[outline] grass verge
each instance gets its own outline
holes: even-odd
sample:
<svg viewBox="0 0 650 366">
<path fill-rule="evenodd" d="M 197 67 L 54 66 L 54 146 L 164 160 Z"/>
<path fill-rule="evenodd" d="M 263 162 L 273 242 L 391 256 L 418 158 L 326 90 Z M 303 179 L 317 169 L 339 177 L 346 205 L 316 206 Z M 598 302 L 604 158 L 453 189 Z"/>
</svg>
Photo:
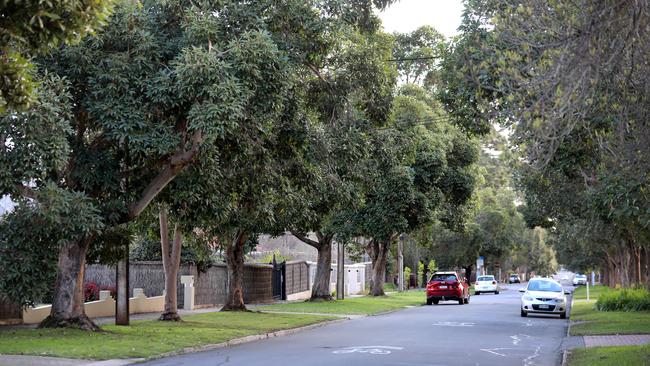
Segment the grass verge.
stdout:
<svg viewBox="0 0 650 366">
<path fill-rule="evenodd" d="M 600 347 L 585 349 L 578 349 L 572 350 L 568 362 L 569 366 L 608 366 L 612 365 L 641 366 L 650 365 L 650 345 L 645 345 L 641 346 L 627 346 L 605 347 Z"/>
<path fill-rule="evenodd" d="M 575 300 L 571 312 L 571 320 L 576 323 L 572 324 L 570 333 L 573 335 L 591 335 L 614 334 L 641 334 L 650 333 L 650 312 L 632 312 L 610 311 L 599 311 L 595 309 L 595 301 Z"/>
<path fill-rule="evenodd" d="M 274 311 L 308 313 L 341 314 L 366 315 L 370 315 L 398 309 L 408 306 L 424 305 L 426 298 L 424 291 L 420 290 L 397 293 L 392 293 L 389 295 L 378 297 L 369 296 L 349 298 L 343 300 L 316 302 L 297 302 L 282 304 L 277 304 L 257 307 L 262 311 Z"/>
<path fill-rule="evenodd" d="M 590 300 L 596 300 L 602 294 L 612 290 L 607 286 L 598 285 L 596 286 L 590 286 L 589 289 Z M 578 286 L 573 293 L 574 300 L 582 300 L 587 298 L 586 294 L 586 286 Z"/>
<path fill-rule="evenodd" d="M 60 329 L 11 329 L 0 331 L 0 354 L 16 354 L 78 358 L 99 359 L 149 357 L 187 348 L 220 343 L 237 338 L 304 326 L 332 319 L 331 317 L 297 314 L 268 314 L 252 312 L 216 312 L 183 317 L 183 322 L 162 322 L 153 320 L 135 321 L 129 326 L 104 326 L 105 333 L 92 333 L 80 330 Z"/>
</svg>

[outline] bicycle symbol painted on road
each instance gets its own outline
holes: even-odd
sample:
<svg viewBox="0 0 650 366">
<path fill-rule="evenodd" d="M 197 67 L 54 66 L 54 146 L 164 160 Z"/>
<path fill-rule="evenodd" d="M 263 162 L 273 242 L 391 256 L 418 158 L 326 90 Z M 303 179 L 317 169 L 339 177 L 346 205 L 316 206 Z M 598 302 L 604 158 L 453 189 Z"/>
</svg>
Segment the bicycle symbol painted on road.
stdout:
<svg viewBox="0 0 650 366">
<path fill-rule="evenodd" d="M 376 355 L 386 355 L 391 354 L 393 350 L 403 350 L 403 347 L 385 346 L 354 346 L 352 347 L 348 347 L 341 349 L 333 351 L 332 353 L 337 354 L 362 353 L 366 353 Z"/>
</svg>

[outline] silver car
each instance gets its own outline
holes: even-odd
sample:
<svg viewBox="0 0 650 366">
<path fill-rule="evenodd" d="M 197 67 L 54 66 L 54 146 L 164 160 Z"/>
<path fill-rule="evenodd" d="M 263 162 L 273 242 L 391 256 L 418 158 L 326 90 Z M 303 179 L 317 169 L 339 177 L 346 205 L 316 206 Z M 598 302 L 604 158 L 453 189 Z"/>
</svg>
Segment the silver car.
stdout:
<svg viewBox="0 0 650 366">
<path fill-rule="evenodd" d="M 571 292 L 565 291 L 559 283 L 549 278 L 535 278 L 530 280 L 526 288 L 518 290 L 524 293 L 521 299 L 521 316 L 525 317 L 530 313 L 554 314 L 559 315 L 561 319 L 566 318 L 567 306 L 566 294 Z"/>
</svg>

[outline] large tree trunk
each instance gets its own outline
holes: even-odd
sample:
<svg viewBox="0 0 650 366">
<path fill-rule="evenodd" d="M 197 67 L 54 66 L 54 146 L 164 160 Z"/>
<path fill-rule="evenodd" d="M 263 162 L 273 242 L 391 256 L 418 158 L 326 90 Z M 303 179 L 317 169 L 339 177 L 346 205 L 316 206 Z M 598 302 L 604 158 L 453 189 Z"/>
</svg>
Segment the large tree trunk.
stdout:
<svg viewBox="0 0 650 366">
<path fill-rule="evenodd" d="M 83 287 L 84 281 L 85 259 L 86 255 L 91 239 L 86 238 L 80 241 L 72 242 L 68 243 L 61 247 L 59 255 L 57 276 L 51 312 L 49 316 L 40 323 L 39 327 L 72 327 L 86 330 L 99 331 L 99 327 L 92 322 L 86 315 L 84 309 L 84 291 Z"/>
<path fill-rule="evenodd" d="M 179 321 L 181 319 L 177 311 L 177 277 L 180 265 L 181 241 L 181 235 L 176 224 L 174 228 L 174 238 L 170 249 L 167 212 L 166 207 L 161 207 L 159 212 L 160 228 L 162 259 L 165 277 L 165 297 L 164 310 L 159 319 L 165 321 Z"/>
<path fill-rule="evenodd" d="M 322 235 L 318 234 L 318 242 L 319 246 L 316 249 L 318 250 L 317 265 L 310 301 L 327 300 L 332 300 L 330 288 L 331 279 L 332 247 L 332 235 Z"/>
<path fill-rule="evenodd" d="M 370 291 L 370 295 L 375 296 L 381 296 L 385 295 L 384 286 L 388 251 L 390 240 L 377 240 L 373 239 L 367 244 L 366 249 L 372 261 L 372 282 Z"/>
<path fill-rule="evenodd" d="M 323 235 L 320 231 L 316 231 L 317 241 L 310 239 L 305 235 L 294 233 L 291 234 L 304 243 L 314 247 L 318 252 L 316 272 L 312 288 L 312 293 L 309 301 L 327 301 L 332 300 L 330 289 L 331 275 L 331 257 L 333 235 Z"/>
<path fill-rule="evenodd" d="M 227 243 L 226 254 L 228 277 L 228 292 L 226 297 L 226 301 L 221 311 L 247 311 L 243 298 L 244 257 L 244 244 L 246 240 L 246 236 L 243 232 L 238 231 L 234 239 Z"/>
</svg>

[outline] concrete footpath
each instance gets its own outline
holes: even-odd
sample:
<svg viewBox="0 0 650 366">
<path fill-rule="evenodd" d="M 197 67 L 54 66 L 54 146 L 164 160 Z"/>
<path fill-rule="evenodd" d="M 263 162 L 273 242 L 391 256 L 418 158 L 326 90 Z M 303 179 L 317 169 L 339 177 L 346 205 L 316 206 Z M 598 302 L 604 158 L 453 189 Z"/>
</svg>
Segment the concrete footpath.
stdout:
<svg viewBox="0 0 650 366">
<path fill-rule="evenodd" d="M 14 355 L 0 355 L 0 366 L 122 366 L 131 364 L 145 360 L 143 359 L 120 359 L 100 361 L 94 360 L 71 359 L 67 358 L 49 357 L 34 356 Z"/>
</svg>

